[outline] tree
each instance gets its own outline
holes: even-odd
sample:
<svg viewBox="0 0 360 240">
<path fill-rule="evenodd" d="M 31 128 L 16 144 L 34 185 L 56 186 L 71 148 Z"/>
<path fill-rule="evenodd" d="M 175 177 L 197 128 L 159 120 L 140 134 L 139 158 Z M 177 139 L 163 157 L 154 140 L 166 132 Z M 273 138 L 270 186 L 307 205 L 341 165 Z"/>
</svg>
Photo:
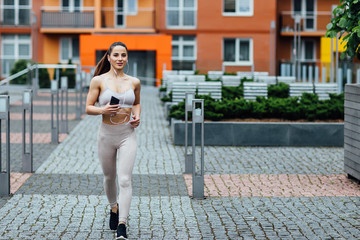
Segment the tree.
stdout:
<svg viewBox="0 0 360 240">
<path fill-rule="evenodd" d="M 325 36 L 328 37 L 333 38 L 338 36 L 340 32 L 339 39 L 344 35 L 343 40 L 345 43 L 346 50 L 341 54 L 341 59 L 344 59 L 346 55 L 352 59 L 356 56 L 360 61 L 360 0 L 340 0 L 340 5 L 336 7 L 333 11 L 333 18 L 332 16 L 331 21 L 327 26 L 327 31 Z"/>
</svg>

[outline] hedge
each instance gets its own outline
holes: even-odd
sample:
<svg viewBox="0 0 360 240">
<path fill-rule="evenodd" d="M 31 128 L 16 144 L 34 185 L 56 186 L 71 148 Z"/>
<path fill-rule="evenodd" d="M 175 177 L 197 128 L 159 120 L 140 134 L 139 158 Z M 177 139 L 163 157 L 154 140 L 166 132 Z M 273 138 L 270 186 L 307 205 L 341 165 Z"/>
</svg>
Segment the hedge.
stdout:
<svg viewBox="0 0 360 240">
<path fill-rule="evenodd" d="M 330 94 L 330 99 L 326 100 L 319 100 L 317 94 L 303 93 L 301 97 L 295 97 L 283 98 L 271 97 L 267 98 L 261 97 L 257 97 L 256 101 L 245 100 L 244 98 L 240 97 L 233 99 L 225 98 L 221 101 L 215 100 L 209 96 L 200 95 L 196 95 L 196 98 L 200 99 L 204 99 L 204 106 L 205 112 L 204 116 L 206 120 L 218 120 L 238 118 L 242 119 L 247 118 L 254 118 L 258 119 L 267 118 L 276 118 L 288 120 L 295 120 L 306 119 L 307 121 L 322 120 L 335 120 L 344 119 L 344 97 L 343 93 L 338 95 L 336 94 Z M 183 102 L 173 106 L 170 111 L 169 116 L 178 119 L 185 119 L 185 114 L 184 107 L 185 103 Z"/>
</svg>

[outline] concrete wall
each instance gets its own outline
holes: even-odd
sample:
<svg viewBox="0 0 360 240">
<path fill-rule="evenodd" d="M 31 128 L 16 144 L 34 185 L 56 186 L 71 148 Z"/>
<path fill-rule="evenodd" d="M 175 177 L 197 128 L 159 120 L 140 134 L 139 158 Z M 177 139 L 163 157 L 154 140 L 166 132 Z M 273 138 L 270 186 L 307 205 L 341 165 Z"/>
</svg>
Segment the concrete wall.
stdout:
<svg viewBox="0 0 360 240">
<path fill-rule="evenodd" d="M 242 146 L 343 146 L 344 142 L 344 124 L 340 123 L 267 123 L 233 122 L 206 122 L 204 128 L 205 145 Z M 175 145 L 184 145 L 185 133 L 185 123 L 181 121 L 173 121 L 171 125 L 172 129 L 172 136 Z M 192 131 L 192 126 L 190 122 L 189 127 L 189 142 L 191 145 Z M 200 125 L 196 129 L 196 135 L 200 137 Z M 197 144 L 200 143 L 199 139 L 196 140 Z"/>
<path fill-rule="evenodd" d="M 345 111 L 344 134 L 344 170 L 349 176 L 360 180 L 360 85 L 353 84 L 349 84 L 345 86 Z"/>
</svg>

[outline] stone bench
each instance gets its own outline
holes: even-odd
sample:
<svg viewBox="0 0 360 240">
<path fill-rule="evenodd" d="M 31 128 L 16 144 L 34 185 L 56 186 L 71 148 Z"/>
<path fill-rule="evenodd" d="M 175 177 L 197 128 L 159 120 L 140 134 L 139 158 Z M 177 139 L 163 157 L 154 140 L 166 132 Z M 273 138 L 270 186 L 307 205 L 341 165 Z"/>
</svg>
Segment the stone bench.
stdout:
<svg viewBox="0 0 360 240">
<path fill-rule="evenodd" d="M 208 78 L 212 80 L 217 80 L 221 78 L 221 76 L 225 73 L 222 71 L 208 71 Z"/>
<path fill-rule="evenodd" d="M 292 97 L 301 97 L 303 93 L 314 93 L 314 87 L 312 83 L 290 83 L 289 86 L 289 96 Z"/>
<path fill-rule="evenodd" d="M 206 81 L 208 82 L 202 82 L 198 83 L 198 94 L 201 95 L 209 95 L 213 98 L 219 100 L 223 99 L 222 98 L 222 84 L 219 80 L 219 82 L 212 82 Z"/>
<path fill-rule="evenodd" d="M 268 98 L 267 97 L 268 93 L 267 87 L 269 86 L 265 83 L 255 82 L 244 82 L 244 99 L 251 100 L 255 100 L 257 96 L 264 97 Z"/>
<path fill-rule="evenodd" d="M 238 87 L 240 85 L 241 81 L 241 77 L 239 76 L 227 75 L 223 75 L 225 76 L 221 76 L 222 85 L 224 86 L 231 87 Z"/>
<path fill-rule="evenodd" d="M 318 96 L 320 100 L 323 100 L 330 99 L 329 94 L 330 93 L 337 94 L 338 90 L 338 87 L 336 83 L 318 83 L 320 84 L 315 84 L 315 92 Z"/>
</svg>

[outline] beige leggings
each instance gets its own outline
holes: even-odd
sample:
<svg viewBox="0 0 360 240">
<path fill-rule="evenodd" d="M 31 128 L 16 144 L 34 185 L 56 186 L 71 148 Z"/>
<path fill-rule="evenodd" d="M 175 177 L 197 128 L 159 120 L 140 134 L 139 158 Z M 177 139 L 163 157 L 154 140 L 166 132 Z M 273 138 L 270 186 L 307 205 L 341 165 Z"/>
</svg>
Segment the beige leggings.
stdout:
<svg viewBox="0 0 360 240">
<path fill-rule="evenodd" d="M 137 142 L 135 130 L 130 124 L 116 125 L 111 125 L 104 123 L 102 123 L 99 129 L 98 136 L 98 153 L 104 176 L 104 187 L 107 198 L 111 207 L 115 207 L 117 204 L 117 192 L 116 175 L 118 180 L 118 185 L 120 189 L 118 198 L 119 200 L 119 221 L 123 221 L 126 222 L 129 212 L 132 195 L 132 172 L 136 156 Z M 117 158 L 117 149 L 118 153 L 118 161 Z"/>
</svg>

